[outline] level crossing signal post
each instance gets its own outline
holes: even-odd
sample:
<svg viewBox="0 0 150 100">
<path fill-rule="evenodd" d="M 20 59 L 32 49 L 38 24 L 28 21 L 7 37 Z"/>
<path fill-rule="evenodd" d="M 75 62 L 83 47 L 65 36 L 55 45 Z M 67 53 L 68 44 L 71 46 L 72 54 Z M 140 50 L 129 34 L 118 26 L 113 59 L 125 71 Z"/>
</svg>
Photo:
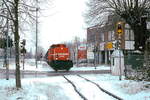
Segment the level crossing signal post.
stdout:
<svg viewBox="0 0 150 100">
<path fill-rule="evenodd" d="M 23 61 L 22 59 L 23 64 L 23 68 L 24 70 L 25 57 L 26 51 L 25 47 L 26 43 L 26 40 L 24 38 L 21 43 L 21 47 L 20 51 L 23 57 Z"/>
<path fill-rule="evenodd" d="M 117 23 L 117 27 L 115 28 L 117 28 L 116 32 L 117 36 L 116 49 L 119 50 L 119 71 L 120 75 L 119 76 L 119 80 L 122 80 L 122 73 L 121 60 L 121 52 L 122 44 L 121 46 L 122 42 L 122 36 L 124 32 L 124 26 L 123 21 L 122 23 L 121 21 Z"/>
</svg>

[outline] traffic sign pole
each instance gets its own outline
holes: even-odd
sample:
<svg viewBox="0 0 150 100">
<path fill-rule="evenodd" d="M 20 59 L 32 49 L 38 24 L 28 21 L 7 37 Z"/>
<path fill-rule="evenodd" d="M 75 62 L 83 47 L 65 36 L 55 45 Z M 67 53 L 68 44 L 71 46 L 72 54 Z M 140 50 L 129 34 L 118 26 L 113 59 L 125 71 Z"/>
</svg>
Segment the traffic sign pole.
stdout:
<svg viewBox="0 0 150 100">
<path fill-rule="evenodd" d="M 122 45 L 120 44 L 122 44 L 122 40 L 121 36 L 123 35 L 124 31 L 124 26 L 123 22 L 119 21 L 117 24 L 117 31 L 116 32 L 118 37 L 117 38 L 117 48 L 119 51 L 119 72 L 120 70 L 119 80 L 122 80 L 122 72 L 121 69 L 122 71 L 121 64 L 121 49 Z"/>
</svg>

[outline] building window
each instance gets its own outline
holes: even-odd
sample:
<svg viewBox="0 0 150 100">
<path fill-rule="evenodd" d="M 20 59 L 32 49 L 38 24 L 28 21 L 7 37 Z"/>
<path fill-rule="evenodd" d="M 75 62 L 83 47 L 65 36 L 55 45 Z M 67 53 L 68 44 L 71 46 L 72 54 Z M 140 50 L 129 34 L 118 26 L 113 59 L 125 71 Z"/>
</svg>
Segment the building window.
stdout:
<svg viewBox="0 0 150 100">
<path fill-rule="evenodd" d="M 130 40 L 130 37 L 129 39 L 130 35 L 130 30 L 126 29 L 125 32 L 125 40 Z"/>
<path fill-rule="evenodd" d="M 130 40 L 134 40 L 134 34 L 133 30 L 130 30 Z"/>
<path fill-rule="evenodd" d="M 110 41 L 115 40 L 115 32 L 113 31 L 109 31 L 108 34 L 108 41 Z"/>
<path fill-rule="evenodd" d="M 104 34 L 101 34 L 102 40 L 103 42 L 104 40 Z"/>
<path fill-rule="evenodd" d="M 125 32 L 125 40 L 134 40 L 134 34 L 132 30 L 130 29 L 126 29 Z"/>
<path fill-rule="evenodd" d="M 112 40 L 115 40 L 115 33 L 116 32 L 112 31 Z"/>
<path fill-rule="evenodd" d="M 108 41 L 112 41 L 111 40 L 112 35 L 111 37 L 111 31 L 108 31 Z"/>
</svg>

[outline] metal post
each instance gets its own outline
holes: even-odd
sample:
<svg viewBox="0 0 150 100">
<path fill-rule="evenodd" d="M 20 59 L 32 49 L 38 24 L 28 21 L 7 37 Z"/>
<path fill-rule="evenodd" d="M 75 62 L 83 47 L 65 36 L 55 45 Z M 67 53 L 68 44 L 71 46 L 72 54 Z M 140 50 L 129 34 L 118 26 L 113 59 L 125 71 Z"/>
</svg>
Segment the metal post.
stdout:
<svg viewBox="0 0 150 100">
<path fill-rule="evenodd" d="M 124 23 L 121 21 L 120 20 L 117 24 L 117 28 L 116 32 L 118 37 L 117 38 L 117 48 L 119 51 L 119 72 L 120 76 L 119 74 L 119 80 L 121 80 L 122 71 L 121 68 L 121 37 L 124 32 Z"/>
<path fill-rule="evenodd" d="M 9 45 L 10 45 L 9 55 L 10 54 L 9 58 L 12 58 L 12 53 L 11 52 L 12 48 L 11 41 Z"/>
<path fill-rule="evenodd" d="M 36 42 L 35 46 L 36 44 L 35 56 L 36 68 L 38 68 L 37 59 L 37 50 L 38 46 L 37 48 L 38 44 L 38 0 L 36 0 L 37 5 L 36 10 Z"/>
<path fill-rule="evenodd" d="M 105 65 L 107 65 L 107 50 L 105 50 Z"/>
<path fill-rule="evenodd" d="M 119 72 L 120 70 L 119 80 L 123 79 L 120 77 L 122 77 L 121 64 L 121 43 L 119 46 L 119 39 L 121 39 L 121 36 L 119 34 L 118 39 L 118 43 L 119 55 Z"/>
<path fill-rule="evenodd" d="M 88 65 L 87 66 L 88 63 L 87 52 L 87 41 L 86 44 L 86 68 Z"/>
<path fill-rule="evenodd" d="M 73 62 L 76 63 L 76 54 L 74 49 L 73 52 Z"/>
<path fill-rule="evenodd" d="M 6 80 L 9 80 L 9 68 L 8 55 L 7 56 L 8 52 L 8 36 L 9 28 L 9 24 L 8 26 L 9 22 L 8 21 L 9 21 L 7 17 L 7 29 L 7 30 L 5 34 L 6 36 L 6 42 L 7 40 L 5 49 L 6 51 L 5 50 L 6 55 L 5 53 L 6 59 L 5 58 L 6 62 L 5 60 L 6 69 Z M 8 14 L 7 15 L 8 17 Z"/>
<path fill-rule="evenodd" d="M 79 63 L 78 54 L 78 41 L 77 44 L 77 50 L 76 54 L 77 52 L 76 57 L 77 63 L 77 67 L 79 67 Z"/>
<path fill-rule="evenodd" d="M 23 71 L 24 69 L 24 64 L 25 60 L 24 62 L 25 58 L 25 53 L 23 51 Z"/>
<path fill-rule="evenodd" d="M 94 66 L 96 70 L 96 64 L 95 63 L 96 59 L 95 56 L 96 58 L 95 51 L 95 45 L 94 48 Z"/>
<path fill-rule="evenodd" d="M 122 76 L 121 67 L 121 50 L 119 48 L 119 65 L 120 71 L 119 80 L 122 80 Z"/>
<path fill-rule="evenodd" d="M 96 64 L 97 58 L 96 51 L 97 53 L 97 48 L 98 47 L 94 46 L 94 66 L 96 70 L 96 66 L 98 66 Z"/>
</svg>

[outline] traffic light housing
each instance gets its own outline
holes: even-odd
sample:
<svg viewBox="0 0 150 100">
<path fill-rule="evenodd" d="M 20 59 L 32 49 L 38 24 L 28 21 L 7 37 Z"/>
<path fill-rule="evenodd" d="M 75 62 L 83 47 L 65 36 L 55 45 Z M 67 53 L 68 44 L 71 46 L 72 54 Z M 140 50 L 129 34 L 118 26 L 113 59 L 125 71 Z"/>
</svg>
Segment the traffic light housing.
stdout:
<svg viewBox="0 0 150 100">
<path fill-rule="evenodd" d="M 4 48 L 7 47 L 7 39 L 3 38 L 1 39 L 0 40 L 0 48 Z M 9 36 L 8 38 L 8 47 L 12 47 L 13 45 L 13 41 Z"/>
<path fill-rule="evenodd" d="M 20 52 L 23 54 L 27 53 L 26 52 L 26 50 L 24 46 L 23 48 L 21 48 Z"/>
<path fill-rule="evenodd" d="M 8 47 L 12 47 L 13 45 L 13 41 L 10 37 L 9 35 L 8 40 Z M 7 44 L 7 39 L 6 42 L 5 44 Z"/>
<path fill-rule="evenodd" d="M 0 39 L 0 48 L 5 48 L 5 39 Z"/>
<path fill-rule="evenodd" d="M 21 53 L 25 54 L 26 53 L 25 44 L 26 46 L 26 41 L 27 40 L 23 39 L 20 46 L 21 49 L 20 50 Z"/>
<path fill-rule="evenodd" d="M 12 47 L 13 45 L 13 40 L 11 38 L 8 45 L 8 47 Z"/>
<path fill-rule="evenodd" d="M 24 38 L 21 43 L 24 47 L 26 44 L 26 40 Z"/>
<path fill-rule="evenodd" d="M 117 39 L 116 45 L 117 49 L 121 49 L 121 43 L 122 45 L 121 41 L 122 42 L 120 38 L 118 41 Z"/>
<path fill-rule="evenodd" d="M 122 35 L 124 31 L 124 26 L 123 22 L 118 22 L 117 25 L 116 29 L 117 27 L 116 32 L 118 35 Z"/>
<path fill-rule="evenodd" d="M 98 52 L 98 47 L 96 46 L 94 46 L 93 52 Z"/>
</svg>

